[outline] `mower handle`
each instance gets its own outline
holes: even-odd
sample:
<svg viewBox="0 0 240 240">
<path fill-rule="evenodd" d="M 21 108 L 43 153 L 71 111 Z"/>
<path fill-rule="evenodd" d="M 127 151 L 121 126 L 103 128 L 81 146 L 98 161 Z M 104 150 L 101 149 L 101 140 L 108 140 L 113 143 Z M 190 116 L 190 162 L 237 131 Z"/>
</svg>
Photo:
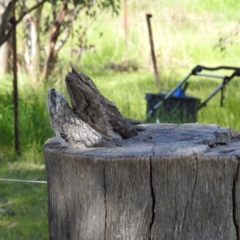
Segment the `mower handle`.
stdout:
<svg viewBox="0 0 240 240">
<path fill-rule="evenodd" d="M 182 81 L 177 84 L 177 86 L 170 91 L 165 95 L 163 100 L 159 101 L 158 103 L 154 105 L 153 109 L 149 110 L 146 117 L 144 121 L 145 121 L 152 115 L 154 111 L 158 108 L 172 96 L 176 90 L 182 86 L 190 77 L 192 75 L 197 75 L 211 77 L 219 78 L 223 79 L 223 83 L 218 87 L 214 90 L 214 91 L 203 103 L 199 105 L 198 110 L 202 108 L 204 105 L 205 107 L 207 103 L 218 91 L 222 90 L 221 101 L 221 107 L 223 104 L 223 89 L 226 84 L 234 77 L 236 76 L 240 76 L 240 68 L 236 67 L 226 66 L 221 66 L 213 68 L 207 67 L 201 65 L 197 65 Z M 221 69 L 234 71 L 231 76 L 222 76 L 206 74 L 199 73 L 203 70 L 212 71 L 221 70 Z M 187 87 L 187 85 L 184 86 Z"/>
<path fill-rule="evenodd" d="M 236 67 L 226 66 L 221 66 L 213 68 L 207 67 L 201 65 L 197 65 L 192 71 L 193 76 L 194 75 L 197 75 L 197 73 L 203 71 L 201 70 L 214 71 L 223 69 L 226 70 L 233 70 L 234 72 L 231 76 L 231 78 L 235 76 L 240 76 L 240 68 Z"/>
</svg>

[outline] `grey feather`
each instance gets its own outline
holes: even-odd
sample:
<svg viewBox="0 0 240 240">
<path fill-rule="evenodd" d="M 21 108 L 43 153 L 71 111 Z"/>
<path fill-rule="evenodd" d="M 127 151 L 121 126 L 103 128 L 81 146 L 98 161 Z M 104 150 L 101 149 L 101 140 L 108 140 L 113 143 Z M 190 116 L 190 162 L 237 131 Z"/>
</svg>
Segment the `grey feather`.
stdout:
<svg viewBox="0 0 240 240">
<path fill-rule="evenodd" d="M 73 110 L 69 105 L 67 101 L 62 94 L 58 92 L 54 89 L 50 89 L 48 92 L 48 96 L 47 105 L 49 112 L 51 120 L 51 124 L 56 136 L 63 146 L 67 146 L 73 148 L 83 148 L 92 147 L 105 146 L 112 147 L 118 144 L 111 139 L 104 136 L 100 133 L 94 129 L 87 123 L 80 118 L 77 114 L 75 114 Z"/>
<path fill-rule="evenodd" d="M 137 135 L 137 131 L 142 129 L 135 126 L 141 122 L 139 121 L 124 118 L 115 104 L 110 101 L 101 94 L 93 82 L 89 77 L 82 73 L 78 73 L 73 69 L 65 78 L 67 89 L 70 97 L 74 112 L 81 118 L 89 124 L 94 129 L 108 137 L 116 138 L 120 135 L 124 138 L 129 138 L 133 137 Z"/>
</svg>

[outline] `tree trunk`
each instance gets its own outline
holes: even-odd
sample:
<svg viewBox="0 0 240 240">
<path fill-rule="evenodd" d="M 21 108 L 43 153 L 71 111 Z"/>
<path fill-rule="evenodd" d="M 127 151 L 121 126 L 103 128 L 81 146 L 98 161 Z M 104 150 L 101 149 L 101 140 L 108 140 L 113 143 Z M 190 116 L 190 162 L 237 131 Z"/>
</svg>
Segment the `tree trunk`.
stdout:
<svg viewBox="0 0 240 240">
<path fill-rule="evenodd" d="M 223 240 L 230 239 L 239 239 L 240 203 L 240 185 L 238 180 L 239 168 L 240 147 L 239 134 L 228 129 L 222 129 L 215 125 L 187 124 L 178 125 L 172 124 L 150 124 L 142 126 L 146 129 L 135 138 L 123 140 L 122 146 L 114 148 L 92 148 L 85 150 L 78 150 L 62 148 L 54 137 L 45 143 L 44 150 L 47 171 L 48 185 L 49 220 L 49 240 L 67 239 L 112 240 L 118 239 L 129 240 L 154 239 L 185 240 L 192 239 L 196 240 L 209 239 Z"/>
<path fill-rule="evenodd" d="M 10 64 L 11 48 L 11 38 L 10 38 L 1 45 L 0 46 L 0 52 L 1 56 L 0 61 L 0 72 L 3 73 L 8 73 L 10 72 L 12 68 Z M 1 18 L 7 18 L 5 19 L 1 19 L 1 24 L 0 23 L 1 29 L 2 31 L 7 29 L 7 26 L 12 25 L 8 22 L 11 12 L 10 12 L 5 16 L 3 16 L 4 12 L 5 12 L 10 0 L 0 0 L 0 12 Z M 6 20 L 7 22 L 6 26 L 2 26 L 5 22 Z M 5 31 L 4 33 L 6 34 Z"/>
<path fill-rule="evenodd" d="M 9 39 L 0 46 L 0 57 L 1 55 L 0 62 L 0 72 L 5 74 L 11 72 L 12 67 L 11 67 L 10 63 L 11 49 L 11 38 Z"/>
<path fill-rule="evenodd" d="M 41 71 L 41 65 L 40 48 L 41 50 L 39 34 L 40 32 L 40 26 L 41 14 L 43 5 L 40 6 L 40 7 L 36 9 L 33 17 L 28 16 L 26 22 L 26 27 L 28 35 L 27 43 L 27 47 L 25 50 L 25 59 L 27 72 L 29 73 L 31 77 L 31 81 L 34 83 L 38 81 Z"/>
<path fill-rule="evenodd" d="M 68 9 L 68 2 L 67 0 L 63 0 L 63 2 L 58 14 L 56 18 L 53 26 L 50 31 L 49 41 L 48 45 L 46 49 L 46 58 L 44 67 L 43 72 L 43 79 L 45 79 L 53 70 L 57 61 L 57 55 L 60 48 L 58 50 L 56 47 L 57 41 L 61 33 L 61 27 L 64 21 L 65 16 L 67 15 Z"/>
</svg>

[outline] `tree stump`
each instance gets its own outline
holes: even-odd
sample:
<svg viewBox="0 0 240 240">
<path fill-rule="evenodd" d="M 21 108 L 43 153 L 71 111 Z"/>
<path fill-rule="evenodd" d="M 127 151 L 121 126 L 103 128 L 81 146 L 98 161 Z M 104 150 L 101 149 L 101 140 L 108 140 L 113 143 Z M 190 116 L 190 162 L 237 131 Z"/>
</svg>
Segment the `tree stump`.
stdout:
<svg viewBox="0 0 240 240">
<path fill-rule="evenodd" d="M 63 148 L 54 138 L 49 139 L 44 146 L 48 185 L 49 225 L 49 239 L 54 240 L 139 240 L 143 239 L 156 240 L 166 239 L 173 240 L 203 239 L 230 240 L 239 239 L 240 203 L 239 165 L 240 149 L 239 133 L 215 125 L 187 124 L 148 124 L 143 126 L 146 131 L 139 132 L 136 137 L 121 141 L 122 146 L 110 148 L 92 148 L 81 150 L 77 149 Z"/>
</svg>

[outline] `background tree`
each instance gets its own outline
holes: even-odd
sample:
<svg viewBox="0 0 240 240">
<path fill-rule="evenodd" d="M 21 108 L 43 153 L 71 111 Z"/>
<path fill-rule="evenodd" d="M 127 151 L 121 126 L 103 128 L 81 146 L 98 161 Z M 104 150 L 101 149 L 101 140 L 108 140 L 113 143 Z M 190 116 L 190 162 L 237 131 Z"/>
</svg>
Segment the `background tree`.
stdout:
<svg viewBox="0 0 240 240">
<path fill-rule="evenodd" d="M 9 64 L 9 59 L 11 55 L 11 36 L 13 29 L 14 24 L 16 25 L 20 23 L 24 18 L 28 14 L 36 9 L 41 9 L 43 5 L 47 0 L 38 1 L 34 5 L 26 4 L 27 1 L 25 0 L 20 1 L 16 0 L 0 0 L 0 16 L 1 14 L 0 21 L 0 51 L 1 55 L 0 66 L 0 71 L 5 73 L 10 71 Z M 15 16 L 15 21 L 13 22 L 13 9 L 17 9 Z M 31 5 L 28 8 L 27 5 Z"/>
<path fill-rule="evenodd" d="M 36 82 L 38 80 L 41 70 L 40 66 L 41 64 L 41 59 L 40 52 L 41 48 L 40 39 L 41 22 L 41 15 L 43 7 L 43 5 L 42 5 L 36 9 L 32 14 L 29 14 L 24 18 L 25 36 L 26 41 L 25 48 L 24 56 L 26 68 L 27 72 L 30 74 L 32 82 Z"/>
<path fill-rule="evenodd" d="M 35 5 L 31 5 L 32 1 L 24 0 L 20 1 L 16 0 L 11 1 L 7 0 L 0 0 L 1 9 L 0 40 L 0 50 L 2 58 L 0 63 L 4 72 L 8 71 L 8 63 L 10 56 L 9 40 L 12 32 L 13 24 L 17 24 L 23 21 L 21 28 L 23 30 L 24 44 L 24 53 L 21 52 L 24 57 L 24 63 L 27 73 L 31 76 L 31 80 L 35 82 L 39 80 L 40 76 L 45 80 L 53 70 L 58 60 L 58 53 L 67 41 L 73 28 L 74 21 L 79 20 L 79 15 L 84 11 L 87 17 L 91 17 L 92 19 L 96 19 L 98 13 L 105 9 L 111 9 L 112 12 L 117 13 L 120 6 L 118 0 L 74 0 L 70 1 L 66 0 L 56 0 L 50 1 L 50 8 L 48 4 L 48 16 L 44 17 L 44 4 L 48 0 L 39 0 L 35 1 Z M 83 39 L 83 35 L 87 33 L 83 26 L 83 30 L 78 32 L 79 36 L 75 36 L 80 40 Z M 11 22 L 12 12 L 15 7 L 17 15 L 15 23 Z M 43 49 L 44 54 L 40 54 Z M 45 39 L 44 41 L 40 41 L 40 39 Z M 41 64 L 42 61 L 45 64 Z M 44 65 L 42 70 L 42 65 Z"/>
<path fill-rule="evenodd" d="M 1 6 L 3 9 L 1 16 L 0 31 L 0 46 L 9 39 L 13 30 L 13 24 L 17 25 L 18 24 L 23 20 L 24 16 L 28 14 L 34 10 L 38 8 L 44 3 L 48 0 L 37 1 L 37 3 L 28 8 L 28 9 L 24 7 L 26 5 L 26 1 L 22 0 L 21 2 L 18 0 L 6 1 L 8 0 L 1 0 L 0 2 Z M 12 16 L 13 10 L 15 7 L 19 7 L 18 8 L 16 19 L 13 23 L 12 19 Z"/>
<path fill-rule="evenodd" d="M 85 14 L 95 19 L 97 15 L 101 10 L 110 8 L 113 12 L 118 13 L 119 7 L 120 9 L 119 0 L 98 0 L 100 1 L 94 0 L 73 0 L 72 3 L 67 0 L 62 0 L 61 6 L 60 4 L 59 8 L 55 2 L 54 8 L 55 7 L 54 11 L 52 11 L 54 20 L 52 26 L 50 26 L 47 46 L 45 47 L 46 51 L 46 56 L 43 73 L 43 77 L 44 79 L 53 71 L 54 67 L 57 62 L 58 58 L 58 54 L 63 45 L 65 44 L 69 37 L 74 21 L 78 20 L 79 14 L 85 9 Z M 87 32 L 83 30 L 78 37 L 80 39 Z"/>
</svg>

